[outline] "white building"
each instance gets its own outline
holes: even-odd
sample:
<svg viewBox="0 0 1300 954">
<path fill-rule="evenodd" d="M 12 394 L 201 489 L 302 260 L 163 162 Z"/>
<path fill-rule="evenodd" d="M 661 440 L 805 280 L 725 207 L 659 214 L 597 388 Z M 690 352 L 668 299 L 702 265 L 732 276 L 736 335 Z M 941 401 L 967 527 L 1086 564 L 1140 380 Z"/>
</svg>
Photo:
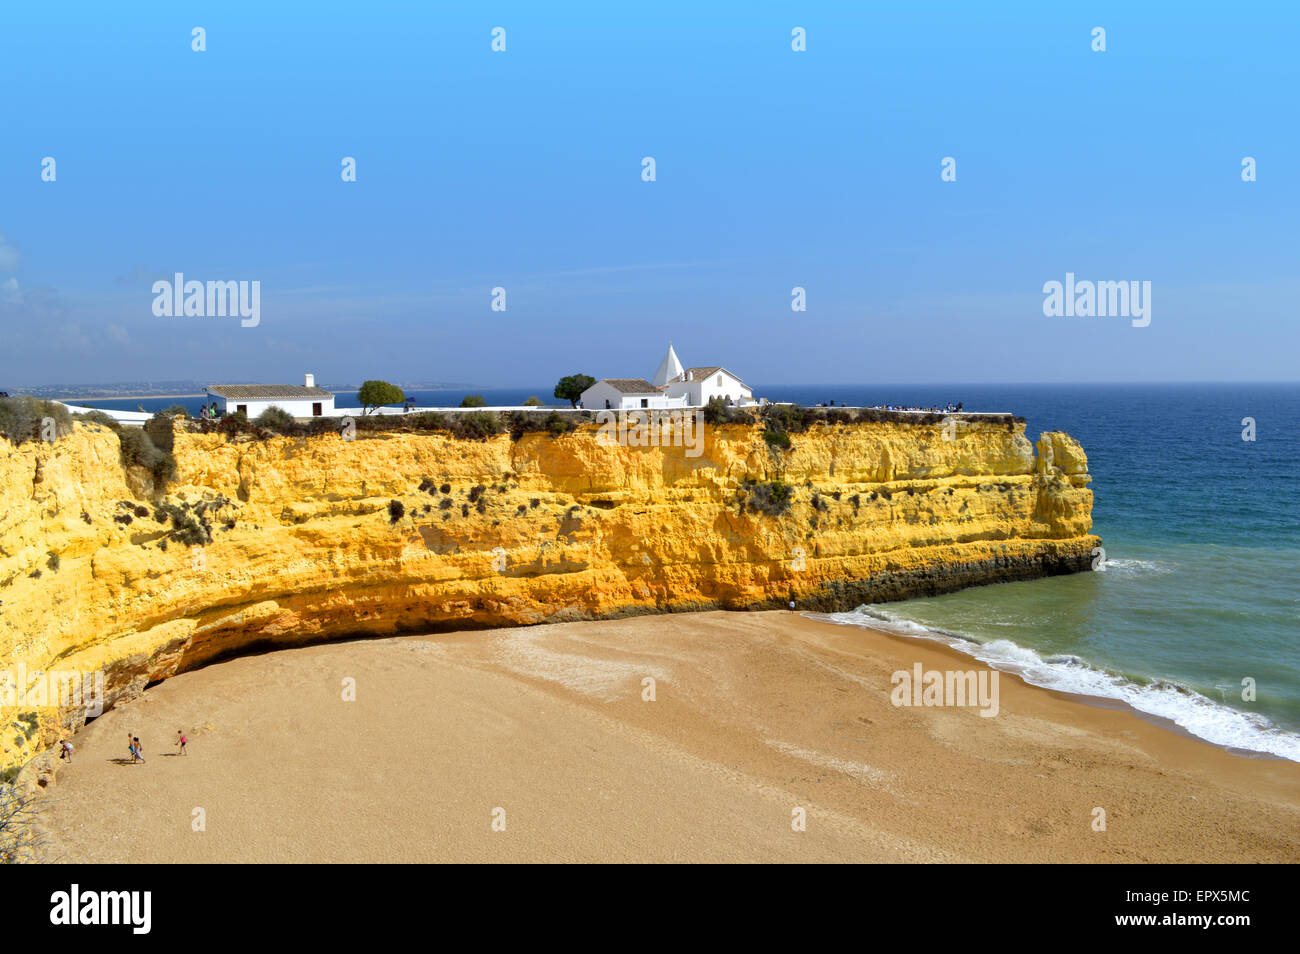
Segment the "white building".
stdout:
<svg viewBox="0 0 1300 954">
<path fill-rule="evenodd" d="M 684 369 L 670 342 L 666 355 L 660 363 L 652 382 L 641 379 L 602 379 L 582 393 L 581 405 L 587 410 L 655 408 L 664 409 L 705 406 L 712 398 L 719 398 L 734 406 L 755 404 L 751 389 L 735 374 L 720 366 L 703 366 Z"/>
<path fill-rule="evenodd" d="M 244 412 L 250 419 L 255 418 L 271 406 L 277 406 L 296 418 L 334 416 L 334 394 L 314 385 L 314 374 L 304 374 L 304 385 L 218 385 L 205 388 L 208 403 L 215 401 L 222 413 L 233 413 Z"/>
<path fill-rule="evenodd" d="M 661 363 L 652 381 L 655 386 L 660 387 L 666 386 L 669 382 L 681 376 L 684 372 L 683 367 L 670 342 L 667 353 Z"/>
<path fill-rule="evenodd" d="M 581 396 L 581 406 L 588 410 L 605 410 L 662 409 L 681 408 L 686 406 L 684 400 L 671 398 L 664 390 L 643 379 L 601 379 L 584 391 Z"/>
<path fill-rule="evenodd" d="M 721 398 L 729 405 L 740 406 L 754 403 L 752 389 L 743 383 L 739 377 L 720 366 L 686 368 L 681 374 L 667 383 L 665 390 L 670 397 L 683 399 L 687 406 L 697 407 L 707 405 L 713 398 Z"/>
</svg>

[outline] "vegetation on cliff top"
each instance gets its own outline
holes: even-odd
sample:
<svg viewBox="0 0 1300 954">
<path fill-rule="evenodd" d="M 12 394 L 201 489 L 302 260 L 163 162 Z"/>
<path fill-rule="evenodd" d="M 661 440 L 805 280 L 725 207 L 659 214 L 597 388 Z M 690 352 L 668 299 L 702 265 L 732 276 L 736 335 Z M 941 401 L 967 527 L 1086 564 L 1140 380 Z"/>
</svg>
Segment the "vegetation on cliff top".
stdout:
<svg viewBox="0 0 1300 954">
<path fill-rule="evenodd" d="M 72 418 L 66 407 L 56 402 L 39 400 L 26 394 L 10 398 L 0 398 L 0 433 L 16 446 L 30 440 L 53 439 L 66 435 L 72 431 Z M 42 424 L 49 421 L 53 429 L 42 432 Z"/>
<path fill-rule="evenodd" d="M 123 466 L 137 466 L 149 471 L 153 479 L 155 491 L 161 491 L 176 475 L 176 463 L 172 452 L 174 445 L 174 435 L 171 418 L 162 413 L 154 415 L 141 429 L 126 427 L 117 428 Z"/>
</svg>

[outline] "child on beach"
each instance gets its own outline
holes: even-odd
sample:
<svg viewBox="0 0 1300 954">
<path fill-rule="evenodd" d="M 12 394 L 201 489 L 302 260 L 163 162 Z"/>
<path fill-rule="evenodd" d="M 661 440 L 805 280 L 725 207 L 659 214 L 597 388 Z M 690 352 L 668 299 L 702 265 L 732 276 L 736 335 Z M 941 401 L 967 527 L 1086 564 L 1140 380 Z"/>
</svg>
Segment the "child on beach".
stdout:
<svg viewBox="0 0 1300 954">
<path fill-rule="evenodd" d="M 69 740 L 64 739 L 61 743 L 60 759 L 65 759 L 70 764 L 72 759 L 73 747 Z"/>
<path fill-rule="evenodd" d="M 143 763 L 146 761 L 143 756 L 142 745 L 138 737 L 133 737 L 133 750 L 135 757 L 139 759 L 139 761 Z"/>
<path fill-rule="evenodd" d="M 187 754 L 186 746 L 187 744 L 187 739 L 182 730 L 178 730 L 178 739 L 177 744 L 180 750 L 179 754 L 183 756 Z"/>
<path fill-rule="evenodd" d="M 137 760 L 137 756 L 134 739 L 131 733 L 128 731 L 128 745 L 132 764 Z"/>
</svg>

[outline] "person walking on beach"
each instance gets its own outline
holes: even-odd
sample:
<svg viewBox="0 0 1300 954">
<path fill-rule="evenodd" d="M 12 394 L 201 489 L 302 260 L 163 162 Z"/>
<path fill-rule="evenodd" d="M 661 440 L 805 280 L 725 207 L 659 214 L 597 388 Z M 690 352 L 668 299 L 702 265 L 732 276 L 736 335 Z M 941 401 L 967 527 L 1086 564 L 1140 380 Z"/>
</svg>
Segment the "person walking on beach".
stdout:
<svg viewBox="0 0 1300 954">
<path fill-rule="evenodd" d="M 187 755 L 186 744 L 187 746 L 187 739 L 182 730 L 178 730 L 178 739 L 177 744 L 179 747 L 179 755 L 183 756 Z"/>
<path fill-rule="evenodd" d="M 133 737 L 133 743 L 134 753 L 141 763 L 145 762 L 143 755 L 142 745 L 138 737 Z"/>
<path fill-rule="evenodd" d="M 130 732 L 128 732 L 128 744 L 131 761 L 133 763 L 137 761 L 137 755 L 134 738 Z"/>
</svg>

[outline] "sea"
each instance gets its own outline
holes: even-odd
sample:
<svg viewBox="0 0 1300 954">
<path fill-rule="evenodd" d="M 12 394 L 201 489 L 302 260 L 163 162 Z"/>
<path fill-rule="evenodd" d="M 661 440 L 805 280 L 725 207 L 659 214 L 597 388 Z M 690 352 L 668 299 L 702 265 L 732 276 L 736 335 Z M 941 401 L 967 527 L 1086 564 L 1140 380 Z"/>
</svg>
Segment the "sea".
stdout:
<svg viewBox="0 0 1300 954">
<path fill-rule="evenodd" d="M 1300 384 L 1209 384 L 863 385 L 765 386 L 758 382 L 755 395 L 804 404 L 941 406 L 961 401 L 966 411 L 1010 412 L 1027 419 L 1030 440 L 1047 430 L 1065 430 L 1080 441 L 1088 456 L 1094 496 L 1093 529 L 1102 539 L 1106 558 L 1095 572 L 972 588 L 943 596 L 864 606 L 828 617 L 839 624 L 887 630 L 903 637 L 939 641 L 1038 686 L 1131 707 L 1156 721 L 1237 752 L 1300 761 Z M 481 393 L 489 405 L 517 405 L 532 394 L 558 405 L 547 386 L 529 388 L 419 391 L 407 395 L 419 406 L 455 406 L 469 393 Z M 201 398 L 76 402 L 153 412 L 180 403 L 196 414 Z M 339 392 L 337 406 L 356 406 L 355 392 Z"/>
</svg>

